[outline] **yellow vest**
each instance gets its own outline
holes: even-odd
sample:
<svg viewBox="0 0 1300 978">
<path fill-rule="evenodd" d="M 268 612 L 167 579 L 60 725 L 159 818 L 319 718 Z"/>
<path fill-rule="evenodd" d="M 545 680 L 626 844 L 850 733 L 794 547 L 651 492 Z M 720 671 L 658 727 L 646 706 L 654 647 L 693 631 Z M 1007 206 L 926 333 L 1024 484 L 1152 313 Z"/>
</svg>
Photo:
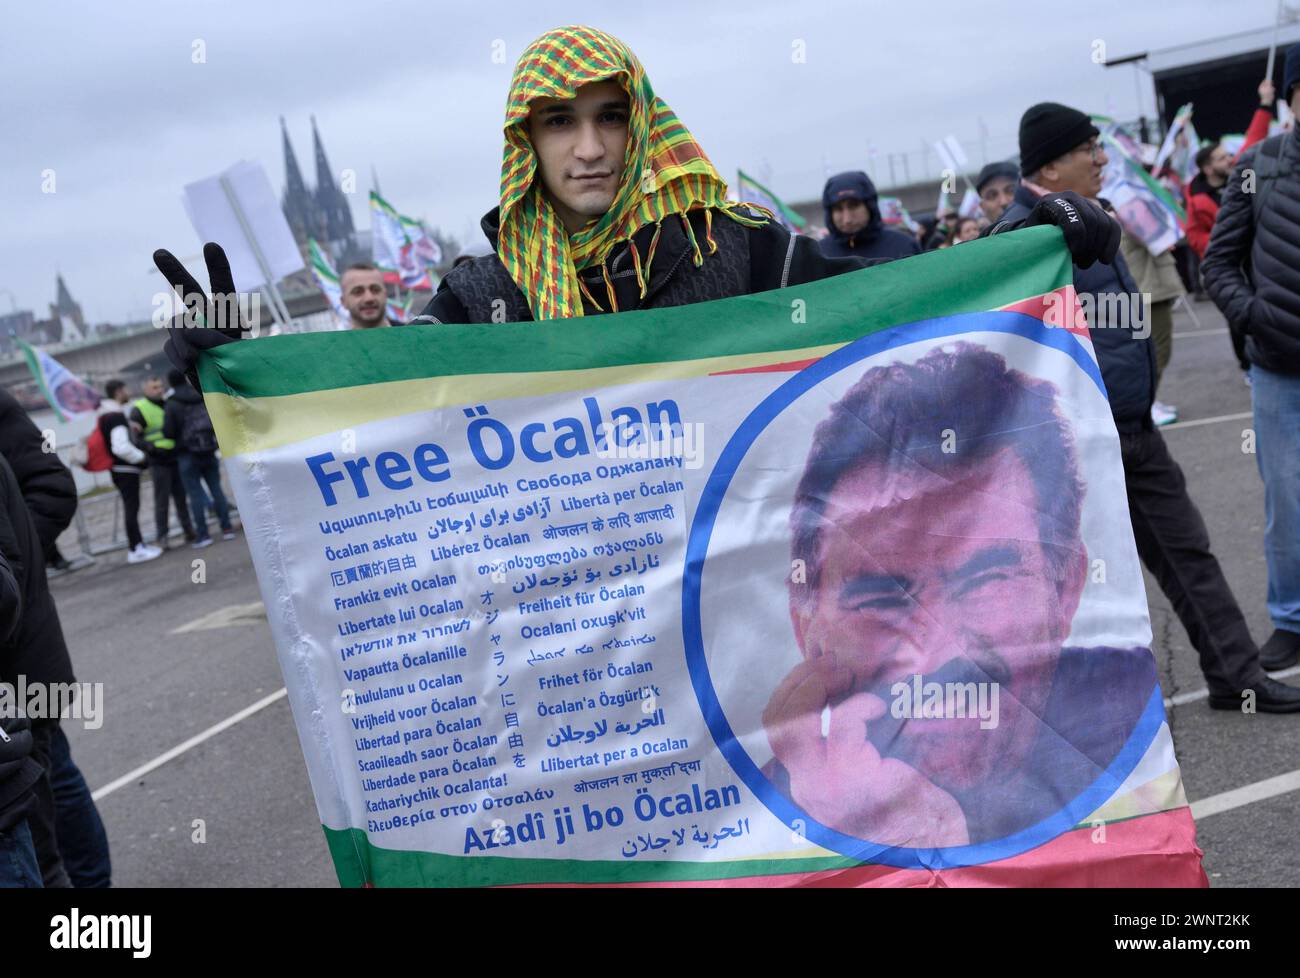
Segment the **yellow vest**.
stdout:
<svg viewBox="0 0 1300 978">
<path fill-rule="evenodd" d="M 146 424 L 143 436 L 145 441 L 159 450 L 167 451 L 175 448 L 175 441 L 163 436 L 164 408 L 147 398 L 142 397 L 137 399 L 133 404 L 139 411 Z"/>
</svg>

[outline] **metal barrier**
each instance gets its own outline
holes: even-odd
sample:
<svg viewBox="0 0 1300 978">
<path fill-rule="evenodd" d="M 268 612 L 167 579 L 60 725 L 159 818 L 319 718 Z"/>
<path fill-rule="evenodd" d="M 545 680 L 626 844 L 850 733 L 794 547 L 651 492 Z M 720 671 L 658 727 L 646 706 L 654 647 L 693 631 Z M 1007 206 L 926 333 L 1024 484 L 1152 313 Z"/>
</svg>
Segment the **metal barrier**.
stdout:
<svg viewBox="0 0 1300 978">
<path fill-rule="evenodd" d="M 97 556 L 128 548 L 122 498 L 106 473 L 87 473 L 68 462 L 82 486 L 90 481 L 91 491 L 80 496 L 72 525 L 64 533 L 75 532 L 77 543 L 84 560 L 80 566 L 89 566 Z M 147 543 L 157 543 L 156 531 L 153 524 L 152 482 L 147 469 L 141 475 L 140 519 L 142 536 Z M 232 517 L 238 518 L 238 510 L 223 463 L 220 467 L 222 489 L 226 496 Z M 184 532 L 177 515 L 173 511 L 169 518 L 168 539 L 182 536 Z M 150 488 L 147 499 L 143 490 L 146 485 Z M 78 559 L 70 557 L 76 570 Z M 109 491 L 94 491 L 105 488 Z"/>
</svg>

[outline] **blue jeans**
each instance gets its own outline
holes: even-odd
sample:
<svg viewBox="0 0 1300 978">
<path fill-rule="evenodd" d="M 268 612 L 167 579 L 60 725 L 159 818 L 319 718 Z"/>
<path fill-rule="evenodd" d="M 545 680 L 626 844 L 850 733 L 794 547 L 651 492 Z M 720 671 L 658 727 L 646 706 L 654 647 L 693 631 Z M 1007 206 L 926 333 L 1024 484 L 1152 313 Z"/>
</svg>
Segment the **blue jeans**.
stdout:
<svg viewBox="0 0 1300 978">
<path fill-rule="evenodd" d="M 215 454 L 196 454 L 185 452 L 179 456 L 180 474 L 190 502 L 197 539 L 202 540 L 208 538 L 206 511 L 210 504 L 215 508 L 219 523 L 223 531 L 232 530 L 228 503 L 221 486 L 220 473 L 220 464 Z M 211 502 L 205 493 L 202 483 L 206 483 L 211 496 Z"/>
<path fill-rule="evenodd" d="M 1274 373 L 1252 365 L 1250 369 L 1257 462 L 1264 485 L 1266 514 L 1265 551 L 1268 574 L 1267 605 L 1275 628 L 1300 633 L 1300 376 Z"/>
<path fill-rule="evenodd" d="M 111 865 L 106 831 L 84 778 L 71 757 L 69 743 L 61 727 L 56 727 L 50 742 L 50 781 L 55 803 L 55 825 L 59 851 L 66 871 L 73 886 L 77 888 L 108 888 L 111 884 Z"/>
<path fill-rule="evenodd" d="M 0 888 L 43 888 L 42 877 L 28 824 L 25 819 L 8 831 L 0 831 Z"/>
</svg>

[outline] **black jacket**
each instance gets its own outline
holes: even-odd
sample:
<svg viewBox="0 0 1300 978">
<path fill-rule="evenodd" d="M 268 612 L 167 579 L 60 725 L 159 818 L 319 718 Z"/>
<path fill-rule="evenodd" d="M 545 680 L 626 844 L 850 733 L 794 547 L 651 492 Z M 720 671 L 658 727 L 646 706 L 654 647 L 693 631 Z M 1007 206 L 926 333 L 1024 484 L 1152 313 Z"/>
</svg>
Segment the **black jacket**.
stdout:
<svg viewBox="0 0 1300 978">
<path fill-rule="evenodd" d="M 0 681 L 14 683 L 18 675 L 26 675 L 28 682 L 74 682 L 74 676 L 56 608 L 47 583 L 43 550 L 35 526 L 13 471 L 4 458 L 0 456 L 0 549 L 14 576 L 22 601 L 22 614 L 16 630 L 9 641 L 0 643 Z"/>
<path fill-rule="evenodd" d="M 206 415 L 206 408 L 201 394 L 187 383 L 174 389 L 172 395 L 165 401 L 164 410 L 163 436 L 176 442 L 178 452 L 188 451 L 180 441 L 187 415 L 193 411 L 203 411 Z"/>
<path fill-rule="evenodd" d="M 6 736 L 0 738 L 0 832 L 10 831 L 25 814 L 32 802 L 32 786 L 41 778 L 42 768 L 32 757 L 32 740 L 29 720 L 0 716 L 0 728 Z M 0 550 L 0 648 L 13 638 L 21 621 L 22 597 L 18 582 L 4 554 Z M 4 512 L 0 510 L 0 525 L 5 518 Z"/>
<path fill-rule="evenodd" d="M 831 258 L 856 257 L 867 259 L 896 259 L 920 253 L 922 247 L 913 236 L 884 227 L 879 207 L 877 190 L 868 176 L 860 171 L 851 171 L 831 177 L 823 189 L 823 204 L 827 236 L 820 240 L 822 253 Z M 867 206 L 870 216 L 867 226 L 850 236 L 836 229 L 832 216 L 832 208 L 835 201 L 844 197 L 849 197 L 862 200 Z"/>
<path fill-rule="evenodd" d="M 646 296 L 642 299 L 628 248 L 616 248 L 606 263 L 621 311 L 682 305 L 759 292 L 817 280 L 873 264 L 855 259 L 829 259 L 822 255 L 813 239 L 793 234 L 774 221 L 752 229 L 715 212 L 711 231 L 718 251 L 708 254 L 703 211 L 690 212 L 692 230 L 704 256 L 702 266 L 693 265 L 690 245 L 679 216 L 665 218 L 650 270 Z M 430 303 L 413 323 L 481 323 L 529 321 L 534 317 L 523 295 L 495 254 L 499 228 L 499 209 L 492 210 L 481 223 L 495 253 L 463 263 L 447 273 Z M 607 292 L 599 267 L 584 271 L 584 282 L 607 312 Z M 654 227 L 649 225 L 638 230 L 633 238 L 641 255 L 647 254 Z M 583 297 L 584 315 L 601 313 Z"/>
<path fill-rule="evenodd" d="M 1117 253 L 1111 265 L 1098 261 L 1085 270 L 1074 265 L 1074 286 L 1089 313 L 1090 335 L 1108 394 L 1110 406 L 1117 428 L 1124 433 L 1151 427 L 1150 410 L 1154 399 L 1156 372 L 1155 345 L 1149 341 L 1150 323 L 1135 323 L 1132 313 L 1140 295 L 1122 255 Z M 1019 223 L 1028 217 L 1038 199 L 1023 183 L 1017 188 L 1014 199 L 999 221 Z M 1144 337 L 1140 328 L 1144 324 L 1147 329 Z"/>
<path fill-rule="evenodd" d="M 1246 358 L 1261 368 L 1278 373 L 1300 374 L 1300 131 L 1293 129 L 1291 133 L 1275 136 L 1244 153 L 1222 193 L 1221 204 L 1201 268 L 1205 287 L 1237 335 L 1244 334 Z M 1266 190 L 1262 179 L 1255 186 L 1255 194 L 1267 193 L 1257 228 L 1253 210 L 1253 194 L 1243 192 L 1246 171 L 1261 173 L 1260 154 L 1266 149 L 1278 151 L 1277 177 Z"/>
<path fill-rule="evenodd" d="M 8 462 L 19 485 L 39 537 L 43 551 L 53 544 L 75 515 L 78 499 L 75 481 L 72 474 L 53 451 L 44 451 L 44 436 L 14 397 L 0 388 L 0 453 Z"/>
</svg>

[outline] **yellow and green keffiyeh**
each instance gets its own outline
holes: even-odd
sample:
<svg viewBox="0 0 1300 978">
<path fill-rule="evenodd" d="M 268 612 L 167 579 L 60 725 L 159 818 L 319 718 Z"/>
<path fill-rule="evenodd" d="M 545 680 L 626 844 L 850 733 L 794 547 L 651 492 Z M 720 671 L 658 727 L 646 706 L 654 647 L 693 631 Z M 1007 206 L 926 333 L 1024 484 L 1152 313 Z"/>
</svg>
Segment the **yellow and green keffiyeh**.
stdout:
<svg viewBox="0 0 1300 978">
<path fill-rule="evenodd" d="M 632 259 L 643 296 L 662 220 L 677 214 L 692 245 L 696 266 L 704 259 L 685 214 L 693 209 L 716 208 L 741 223 L 754 227 L 763 224 L 735 210 L 739 205 L 726 201 L 726 185 L 676 114 L 654 93 L 640 61 L 620 40 L 590 27 L 574 26 L 547 31 L 523 52 L 514 71 L 507 103 L 501 189 L 498 257 L 527 299 L 535 320 L 583 316 L 582 295 L 598 308 L 605 309 L 579 279 L 579 270 L 604 263 L 615 246 L 649 223 L 657 227 L 644 259 L 632 244 Z M 615 79 L 628 93 L 630 106 L 627 147 L 622 181 L 609 211 L 570 236 L 544 194 L 527 125 L 530 102 L 539 97 L 572 99 L 581 85 Z M 606 272 L 605 285 L 610 311 L 617 311 L 613 286 Z M 717 251 L 710 232 L 706 235 L 709 252 Z M 711 228 L 711 213 L 706 211 L 706 228 Z"/>
</svg>

